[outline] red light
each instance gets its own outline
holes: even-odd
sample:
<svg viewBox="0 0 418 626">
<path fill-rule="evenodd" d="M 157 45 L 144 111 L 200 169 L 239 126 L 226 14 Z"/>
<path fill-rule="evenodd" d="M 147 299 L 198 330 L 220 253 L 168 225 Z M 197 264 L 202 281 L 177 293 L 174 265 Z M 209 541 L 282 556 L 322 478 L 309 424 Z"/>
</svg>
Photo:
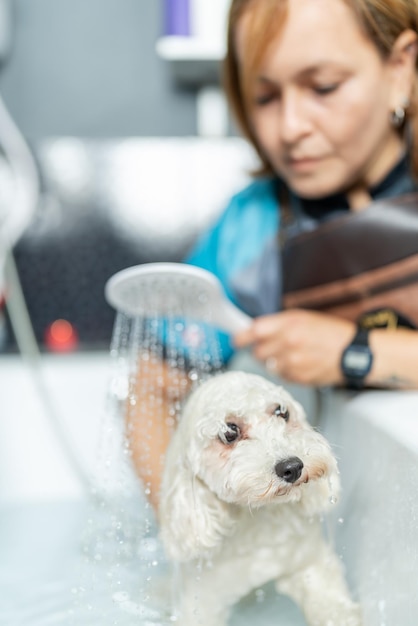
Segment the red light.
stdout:
<svg viewBox="0 0 418 626">
<path fill-rule="evenodd" d="M 63 319 L 57 319 L 47 329 L 45 336 L 46 344 L 50 350 L 57 352 L 66 352 L 74 350 L 78 343 L 78 338 L 77 333 L 71 323 Z"/>
</svg>

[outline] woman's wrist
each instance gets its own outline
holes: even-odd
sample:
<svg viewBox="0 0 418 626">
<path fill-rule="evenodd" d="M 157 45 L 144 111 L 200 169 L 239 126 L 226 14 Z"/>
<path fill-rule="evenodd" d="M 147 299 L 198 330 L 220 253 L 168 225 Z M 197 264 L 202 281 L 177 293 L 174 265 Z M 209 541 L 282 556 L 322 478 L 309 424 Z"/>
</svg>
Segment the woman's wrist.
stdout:
<svg viewBox="0 0 418 626">
<path fill-rule="evenodd" d="M 398 389 L 418 388 L 418 332 L 402 328 L 400 329 L 374 329 L 370 331 L 369 336 L 370 347 L 373 355 L 373 362 L 371 370 L 366 379 L 366 384 L 370 386 Z"/>
</svg>

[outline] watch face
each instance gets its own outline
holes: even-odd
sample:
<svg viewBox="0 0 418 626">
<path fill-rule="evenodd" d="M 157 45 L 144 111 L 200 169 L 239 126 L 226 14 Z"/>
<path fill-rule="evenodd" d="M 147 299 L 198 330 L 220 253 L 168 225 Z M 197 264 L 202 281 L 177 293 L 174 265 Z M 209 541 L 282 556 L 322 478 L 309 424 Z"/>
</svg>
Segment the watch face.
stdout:
<svg viewBox="0 0 418 626">
<path fill-rule="evenodd" d="M 343 352 L 341 362 L 341 368 L 346 380 L 347 387 L 359 389 L 363 387 L 365 378 L 372 368 L 373 356 L 368 344 L 368 329 L 358 328 L 357 332 L 352 342 Z"/>
<path fill-rule="evenodd" d="M 371 367 L 372 357 L 370 350 L 367 346 L 350 346 L 345 352 L 343 356 L 343 361 L 342 361 L 344 373 L 349 376 L 358 376 L 363 377 L 367 374 Z"/>
</svg>

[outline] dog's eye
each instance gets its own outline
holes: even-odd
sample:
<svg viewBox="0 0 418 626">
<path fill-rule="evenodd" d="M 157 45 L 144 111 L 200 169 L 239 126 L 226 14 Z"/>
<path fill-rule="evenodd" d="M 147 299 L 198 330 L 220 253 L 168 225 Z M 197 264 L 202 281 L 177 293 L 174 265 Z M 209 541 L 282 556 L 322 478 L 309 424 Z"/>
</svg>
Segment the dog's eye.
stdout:
<svg viewBox="0 0 418 626">
<path fill-rule="evenodd" d="M 232 443 L 238 439 L 240 435 L 240 430 L 237 424 L 228 422 L 226 425 L 227 429 L 220 434 L 220 438 L 222 442 L 228 444 Z"/>
<path fill-rule="evenodd" d="M 289 412 L 287 408 L 283 405 L 279 405 L 274 409 L 273 414 L 284 419 L 286 421 L 290 420 L 289 419 Z"/>
</svg>

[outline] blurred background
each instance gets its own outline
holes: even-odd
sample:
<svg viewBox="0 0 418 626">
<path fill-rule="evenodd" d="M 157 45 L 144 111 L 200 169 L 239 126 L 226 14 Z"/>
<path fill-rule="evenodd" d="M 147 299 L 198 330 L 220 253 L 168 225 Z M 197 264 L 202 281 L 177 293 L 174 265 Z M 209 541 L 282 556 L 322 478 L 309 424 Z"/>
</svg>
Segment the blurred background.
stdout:
<svg viewBox="0 0 418 626">
<path fill-rule="evenodd" d="M 0 0 L 0 503 L 63 500 L 85 496 L 96 469 L 97 452 L 111 373 L 110 345 L 116 312 L 104 300 L 105 283 L 113 274 L 127 267 L 148 262 L 181 260 L 202 232 L 224 209 L 231 195 L 247 183 L 256 158 L 230 119 L 220 85 L 220 68 L 225 49 L 225 26 L 228 0 L 7 0 Z M 12 545 L 0 526 L 0 552 Z M 5 573 L 12 567 L 4 558 Z"/>
<path fill-rule="evenodd" d="M 147 262 L 182 260 L 201 232 L 223 211 L 231 195 L 249 181 L 256 156 L 232 124 L 220 86 L 220 65 L 225 52 L 224 35 L 229 0 L 97 0 L 0 0 L 0 504 L 84 496 L 96 462 L 96 449 L 109 386 L 110 344 L 116 314 L 103 297 L 106 280 L 123 268 Z"/>
<path fill-rule="evenodd" d="M 0 256 L 12 248 L 18 277 L 37 342 L 42 351 L 63 352 L 108 348 L 114 316 L 103 295 L 105 282 L 114 272 L 140 262 L 181 260 L 199 234 L 225 206 L 229 197 L 246 183 L 255 158 L 247 144 L 237 136 L 219 86 L 219 68 L 223 53 L 227 0 L 59 0 L 0 0 L 0 95 L 3 101 L 0 119 L 0 202 Z M 10 271 L 0 282 L 0 353 L 16 352 L 15 335 L 5 303 L 12 276 Z"/>
</svg>

